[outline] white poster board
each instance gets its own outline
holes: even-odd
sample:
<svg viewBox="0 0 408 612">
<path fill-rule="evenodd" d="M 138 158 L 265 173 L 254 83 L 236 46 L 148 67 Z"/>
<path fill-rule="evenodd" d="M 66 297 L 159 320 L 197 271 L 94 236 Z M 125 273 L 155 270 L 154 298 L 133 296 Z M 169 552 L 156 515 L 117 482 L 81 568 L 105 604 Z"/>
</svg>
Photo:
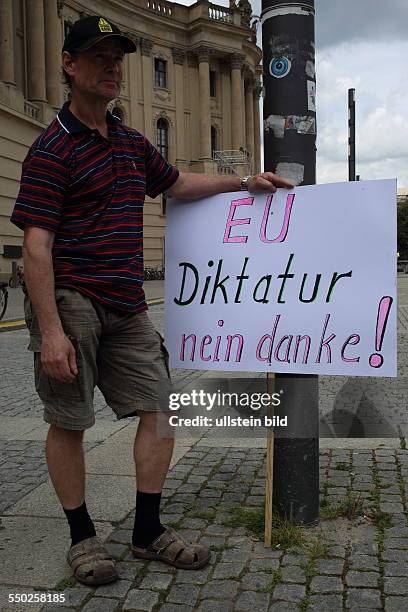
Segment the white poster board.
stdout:
<svg viewBox="0 0 408 612">
<path fill-rule="evenodd" d="M 165 303 L 165 332 L 171 367 L 213 370 L 252 371 L 361 376 L 396 376 L 396 180 L 380 180 L 297 187 L 289 191 L 281 188 L 274 194 L 227 193 L 191 202 L 170 201 L 167 210 Z"/>
</svg>

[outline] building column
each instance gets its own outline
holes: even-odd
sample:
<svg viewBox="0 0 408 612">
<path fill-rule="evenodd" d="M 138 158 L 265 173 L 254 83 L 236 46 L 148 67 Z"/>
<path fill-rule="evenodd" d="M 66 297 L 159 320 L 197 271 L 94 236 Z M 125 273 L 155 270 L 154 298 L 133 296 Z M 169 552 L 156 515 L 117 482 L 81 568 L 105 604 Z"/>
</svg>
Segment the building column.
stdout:
<svg viewBox="0 0 408 612">
<path fill-rule="evenodd" d="M 152 97 L 153 91 L 153 72 L 151 55 L 152 55 L 153 42 L 146 39 L 141 39 L 140 45 L 142 56 L 143 95 L 144 121 L 144 135 L 156 146 L 156 141 L 153 124 L 152 105 L 153 101 Z"/>
<path fill-rule="evenodd" d="M 254 172 L 256 173 L 261 171 L 261 155 L 260 132 L 260 98 L 262 90 L 262 86 L 260 81 L 258 78 L 255 82 L 253 90 L 253 109 L 254 131 Z"/>
<path fill-rule="evenodd" d="M 1 0 L 0 5 L 0 80 L 15 86 L 14 59 L 14 52 L 13 11 L 12 6 L 13 0 Z"/>
<path fill-rule="evenodd" d="M 254 116 L 253 91 L 254 83 L 252 78 L 245 80 L 245 121 L 246 143 L 246 148 L 249 153 L 251 157 L 251 166 L 253 171 L 254 165 Z"/>
<path fill-rule="evenodd" d="M 242 140 L 242 86 L 241 70 L 244 58 L 241 54 L 233 54 L 231 58 L 231 118 L 232 140 L 232 150 L 238 150 L 243 143 Z"/>
<path fill-rule="evenodd" d="M 199 74 L 199 91 L 200 103 L 199 107 L 200 111 L 200 159 L 211 159 L 211 117 L 210 94 L 209 60 L 209 48 L 205 47 L 198 48 Z"/>
<path fill-rule="evenodd" d="M 175 82 L 176 112 L 176 153 L 175 158 L 177 164 L 177 160 L 186 161 L 185 144 L 186 134 L 184 116 L 184 68 L 185 52 L 177 48 L 173 48 L 172 53 L 175 70 Z"/>
<path fill-rule="evenodd" d="M 61 106 L 61 95 L 62 91 L 61 80 L 61 66 L 60 57 L 62 44 L 61 39 L 61 25 L 58 13 L 57 0 L 44 0 L 45 45 L 46 86 L 47 99 L 50 105 L 56 109 Z"/>
<path fill-rule="evenodd" d="M 26 0 L 27 36 L 27 66 L 28 88 L 28 99 L 35 102 L 46 102 L 45 55 L 44 13 L 43 0 Z"/>
</svg>

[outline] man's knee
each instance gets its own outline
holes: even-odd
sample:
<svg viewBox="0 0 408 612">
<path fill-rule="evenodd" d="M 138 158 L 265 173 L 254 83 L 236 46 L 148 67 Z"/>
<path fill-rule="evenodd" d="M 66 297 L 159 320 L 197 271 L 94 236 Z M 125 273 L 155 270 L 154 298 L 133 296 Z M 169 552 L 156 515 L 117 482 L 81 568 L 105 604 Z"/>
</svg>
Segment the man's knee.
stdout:
<svg viewBox="0 0 408 612">
<path fill-rule="evenodd" d="M 84 430 L 75 430 L 63 428 L 55 425 L 51 424 L 48 430 L 48 437 L 69 439 L 75 441 L 82 442 L 84 435 Z"/>
<path fill-rule="evenodd" d="M 174 438 L 174 428 L 170 426 L 169 421 L 169 413 L 162 412 L 160 411 L 156 412 L 138 411 L 138 415 L 140 418 L 140 423 L 144 429 L 148 429 L 150 433 L 155 435 L 158 438 Z"/>
</svg>

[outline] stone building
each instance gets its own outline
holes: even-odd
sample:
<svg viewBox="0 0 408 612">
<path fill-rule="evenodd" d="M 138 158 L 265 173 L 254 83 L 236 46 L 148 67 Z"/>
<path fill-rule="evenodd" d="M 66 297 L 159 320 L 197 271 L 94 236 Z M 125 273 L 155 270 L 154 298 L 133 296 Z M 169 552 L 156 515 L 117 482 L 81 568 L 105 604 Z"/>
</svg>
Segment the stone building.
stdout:
<svg viewBox="0 0 408 612">
<path fill-rule="evenodd" d="M 169 161 L 184 171 L 215 173 L 236 172 L 242 175 L 260 170 L 260 131 L 259 111 L 261 50 L 256 46 L 255 26 L 251 26 L 250 3 L 231 0 L 229 8 L 201 0 L 190 6 L 156 0 L 0 0 L 0 274 L 9 274 L 12 261 L 21 261 L 22 233 L 8 221 L 18 192 L 21 164 L 30 145 L 55 115 L 68 93 L 62 83 L 60 58 L 63 36 L 73 22 L 82 15 L 101 14 L 133 38 L 137 45 L 137 53 L 125 56 L 124 82 L 120 98 L 111 103 L 115 114 L 120 114 L 126 123 L 144 133 Z M 144 241 L 146 266 L 162 265 L 164 257 L 165 201 L 161 196 L 153 200 L 146 199 Z"/>
</svg>

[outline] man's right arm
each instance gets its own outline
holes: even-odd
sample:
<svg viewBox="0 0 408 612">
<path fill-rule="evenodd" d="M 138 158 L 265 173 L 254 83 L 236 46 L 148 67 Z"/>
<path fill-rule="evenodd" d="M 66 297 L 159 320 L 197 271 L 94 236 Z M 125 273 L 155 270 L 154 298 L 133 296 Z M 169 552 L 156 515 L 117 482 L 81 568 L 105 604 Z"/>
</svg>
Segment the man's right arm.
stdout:
<svg viewBox="0 0 408 612">
<path fill-rule="evenodd" d="M 41 362 L 45 372 L 52 377 L 67 382 L 73 382 L 78 371 L 77 367 L 74 347 L 65 334 L 57 308 L 55 297 L 55 287 L 52 257 L 52 250 L 54 239 L 54 233 L 48 230 L 33 226 L 26 226 L 24 232 L 23 254 L 24 260 L 24 271 L 25 281 L 32 306 L 37 318 L 42 337 L 41 356 Z"/>
</svg>

